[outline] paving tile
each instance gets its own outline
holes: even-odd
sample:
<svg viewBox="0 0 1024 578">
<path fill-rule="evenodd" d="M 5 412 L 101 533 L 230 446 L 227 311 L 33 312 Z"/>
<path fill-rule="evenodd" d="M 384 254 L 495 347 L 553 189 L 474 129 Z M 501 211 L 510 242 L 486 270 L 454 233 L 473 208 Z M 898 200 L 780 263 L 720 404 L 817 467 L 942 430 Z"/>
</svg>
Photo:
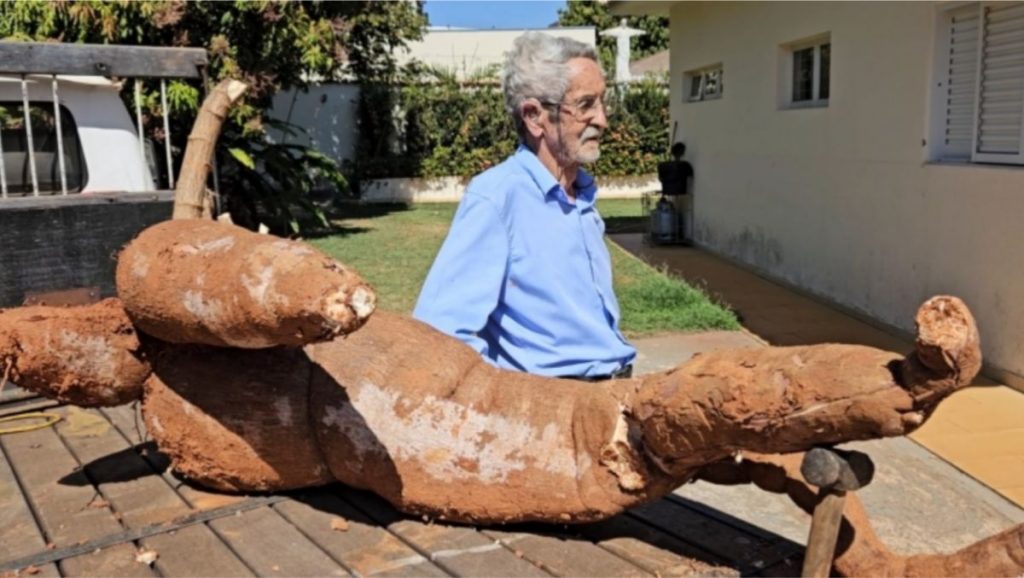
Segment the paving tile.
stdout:
<svg viewBox="0 0 1024 578">
<path fill-rule="evenodd" d="M 986 403 L 1003 404 L 1008 403 L 1023 411 L 1024 411 L 1024 393 L 1016 390 L 1009 387 L 1000 385 L 995 387 L 987 387 L 975 388 L 967 391 L 969 397 L 981 403 Z M 1020 422 L 1024 423 L 1024 413 L 1019 415 Z"/>
<path fill-rule="evenodd" d="M 910 435 L 911 438 L 925 445 L 949 436 L 959 436 L 971 433 L 970 431 L 961 427 L 947 417 L 933 415 L 922 427 Z"/>
<path fill-rule="evenodd" d="M 971 433 L 933 436 L 929 442 L 930 448 L 950 459 L 959 460 L 972 460 L 1003 457 L 1024 457 L 1020 440 L 1024 439 L 1024 429 L 1014 430 L 1003 430 L 979 433 Z"/>
<path fill-rule="evenodd" d="M 1024 486 L 1016 486 L 1014 487 L 1000 489 L 1000 493 L 1024 508 Z"/>
<path fill-rule="evenodd" d="M 960 426 L 973 432 L 991 432 L 1009 430 L 1020 430 L 1024 433 L 1024 394 L 1019 394 L 1021 400 L 1018 404 L 1011 401 L 997 401 L 993 399 L 964 397 L 964 403 L 958 403 L 954 411 L 950 413 L 950 419 Z M 1024 454 L 1024 437 L 1020 437 L 1018 441 Z M 972 393 L 969 389 L 964 393 Z"/>
<path fill-rule="evenodd" d="M 1019 486 L 1024 478 L 1024 458 L 1017 456 L 1001 456 L 995 457 L 960 459 L 955 464 L 971 476 L 984 482 L 991 487 L 998 489 Z"/>
</svg>

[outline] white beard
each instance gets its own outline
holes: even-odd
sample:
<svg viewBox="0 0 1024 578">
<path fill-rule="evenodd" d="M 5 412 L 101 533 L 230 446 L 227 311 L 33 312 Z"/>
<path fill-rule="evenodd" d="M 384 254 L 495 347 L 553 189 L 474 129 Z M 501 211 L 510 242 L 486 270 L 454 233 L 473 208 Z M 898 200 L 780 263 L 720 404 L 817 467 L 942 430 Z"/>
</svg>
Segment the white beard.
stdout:
<svg viewBox="0 0 1024 578">
<path fill-rule="evenodd" d="M 576 155 L 576 161 L 581 164 L 590 164 L 596 162 L 600 156 L 600 150 L 599 145 L 591 149 L 585 149 L 581 148 Z"/>
</svg>

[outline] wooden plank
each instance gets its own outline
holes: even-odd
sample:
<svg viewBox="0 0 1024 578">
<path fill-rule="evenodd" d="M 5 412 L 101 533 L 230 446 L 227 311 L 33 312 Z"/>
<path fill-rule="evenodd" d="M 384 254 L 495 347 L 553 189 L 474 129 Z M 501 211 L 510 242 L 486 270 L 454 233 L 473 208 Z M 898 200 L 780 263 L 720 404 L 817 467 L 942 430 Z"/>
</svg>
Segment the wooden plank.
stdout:
<svg viewBox="0 0 1024 578">
<path fill-rule="evenodd" d="M 97 552 L 78 556 L 61 561 L 60 566 L 63 575 L 71 577 L 147 577 L 155 575 L 152 569 L 147 565 L 136 560 L 137 550 L 134 544 L 124 543 L 103 549 Z"/>
<path fill-rule="evenodd" d="M 24 396 L 20 399 L 4 402 L 0 402 L 0 417 L 5 417 L 23 413 L 42 411 L 60 405 L 58 402 L 36 396 L 24 390 L 20 391 L 31 394 Z M 6 425 L 14 425 L 9 423 Z"/>
<path fill-rule="evenodd" d="M 5 578 L 8 576 L 18 576 L 34 578 L 59 578 L 62 576 L 55 564 L 50 563 L 40 566 L 35 566 L 31 568 L 21 568 L 11 572 L 2 574 Z"/>
<path fill-rule="evenodd" d="M 219 533 L 258 576 L 349 576 L 348 572 L 278 514 L 269 507 L 263 507 L 237 515 L 211 521 L 209 525 Z"/>
<path fill-rule="evenodd" d="M 124 193 L 90 193 L 86 195 L 63 195 L 32 197 L 8 198 L 0 201 L 0 212 L 33 211 L 40 209 L 56 209 L 94 205 L 100 205 L 104 206 L 146 203 L 166 203 L 174 200 L 174 191 L 140 191 Z"/>
<path fill-rule="evenodd" d="M 499 530 L 482 530 L 483 534 L 501 543 L 516 553 L 521 553 L 524 558 L 558 576 L 592 576 L 596 577 L 635 576 L 652 576 L 652 573 L 601 548 L 586 540 L 566 534 L 550 533 L 547 528 L 539 528 L 535 531 L 522 532 Z"/>
<path fill-rule="evenodd" d="M 738 529 L 742 532 L 758 536 L 769 542 L 784 545 L 793 551 L 802 550 L 804 546 L 802 540 L 806 538 L 806 534 L 809 530 L 809 519 L 802 517 L 803 527 L 796 531 L 801 537 L 801 541 L 794 541 L 789 537 L 769 530 L 743 519 L 738 518 L 731 514 L 699 500 L 696 496 L 673 493 L 665 498 L 696 512 L 707 516 L 734 528 Z M 716 490 L 728 490 L 728 486 L 709 486 Z M 801 515 L 804 513 L 798 510 Z"/>
<path fill-rule="evenodd" d="M 76 407 L 63 407 L 55 411 L 63 418 L 55 428 L 73 454 L 84 467 L 89 479 L 95 483 L 105 499 L 119 515 L 126 528 L 136 528 L 170 521 L 190 513 L 190 508 L 134 450 L 120 435 L 104 415 L 95 410 L 88 410 Z"/>
<path fill-rule="evenodd" d="M 94 304 L 100 300 L 100 287 L 84 287 L 54 291 L 36 292 L 26 292 L 24 306 L 30 306 L 42 305 L 47 306 L 76 306 Z"/>
<path fill-rule="evenodd" d="M 665 576 L 738 576 L 740 572 L 728 566 L 725 560 L 657 529 L 631 516 L 624 514 L 604 521 L 578 526 L 577 531 L 602 547 L 656 575 Z"/>
<path fill-rule="evenodd" d="M 157 450 L 155 443 L 149 440 L 141 414 L 134 406 L 127 405 L 104 409 L 100 411 L 108 418 L 118 431 L 136 450 L 193 509 L 208 510 L 239 503 L 247 499 L 244 495 L 227 494 L 206 490 L 190 484 L 175 476 L 168 467 L 168 459 Z"/>
<path fill-rule="evenodd" d="M 25 42 L 2 42 L 0 46 L 0 74 L 29 74 L 96 75 L 110 77 L 175 78 L 201 78 L 199 68 L 209 63 L 205 49 L 193 48 L 111 45 Z"/>
<path fill-rule="evenodd" d="M 0 392 L 0 404 L 4 404 L 4 410 L 8 403 L 33 398 L 37 398 L 38 394 L 28 390 L 19 387 L 12 382 L 8 381 Z M 2 376 L 2 368 L 0 368 L 0 376 Z"/>
<path fill-rule="evenodd" d="M 162 203 L 174 200 L 174 190 L 158 190 L 156 191 L 122 192 L 100 192 L 85 194 L 54 195 L 37 197 L 31 196 L 16 198 L 9 197 L 0 202 L 0 212 L 32 211 L 39 209 L 57 209 L 61 208 L 94 205 L 105 205 L 152 203 Z"/>
<path fill-rule="evenodd" d="M 684 541 L 697 546 L 725 560 L 745 574 L 764 568 L 793 553 L 783 544 L 767 540 L 761 536 L 745 532 L 682 505 L 672 500 L 663 499 L 632 509 L 630 514 Z"/>
<path fill-rule="evenodd" d="M 59 410 L 63 418 L 56 430 L 84 467 L 87 473 L 126 528 L 139 528 L 172 521 L 194 511 L 134 449 L 100 411 L 70 407 Z M 178 530 L 174 535 L 164 534 L 144 538 L 138 542 L 140 546 L 158 552 L 157 569 L 164 575 L 213 576 L 246 576 L 251 574 L 247 568 L 210 528 L 202 524 Z"/>
<path fill-rule="evenodd" d="M 35 520 L 26 499 L 22 494 L 20 486 L 10 467 L 8 458 L 0 450 L 0 489 L 0 563 L 31 555 L 46 548 L 45 536 Z M 40 577 L 60 576 L 56 565 L 52 563 L 38 566 L 38 572 L 32 576 Z"/>
<path fill-rule="evenodd" d="M 255 576 L 249 567 L 232 552 L 215 534 L 211 528 L 201 524 L 146 538 L 145 545 L 158 553 L 157 566 L 163 576 L 210 577 L 238 577 Z"/>
<path fill-rule="evenodd" d="M 4 459 L 0 461 L 0 562 L 8 561 L 27 556 L 45 548 L 46 540 L 41 528 L 37 525 L 31 510 L 11 469 L 6 456 L 0 454 Z"/>
<path fill-rule="evenodd" d="M 276 504 L 274 508 L 318 545 L 358 575 L 367 576 L 448 576 L 445 572 L 419 553 L 332 493 L 330 488 L 302 493 L 297 500 Z M 338 517 L 347 523 L 347 529 L 343 531 L 332 529 L 331 524 Z"/>
<path fill-rule="evenodd" d="M 13 435 L 0 437 L 0 442 L 15 474 L 21 481 L 29 501 L 50 541 L 59 547 L 72 545 L 117 532 L 123 529 L 109 508 L 90 507 L 99 493 L 80 469 L 77 461 L 68 451 L 52 427 Z M 144 566 L 139 568 L 133 557 L 124 553 L 135 549 L 127 544 L 101 550 L 89 557 L 81 556 L 60 562 L 61 572 L 69 575 L 90 574 L 93 570 L 102 575 L 122 575 L 126 572 L 138 576 L 154 576 L 152 570 Z"/>
<path fill-rule="evenodd" d="M 98 492 L 81 470 L 77 461 L 67 450 L 52 427 L 39 430 L 0 437 L 0 441 L 15 473 L 21 479 L 23 487 L 50 541 L 60 547 L 70 545 L 120 531 L 121 527 L 108 508 L 89 507 L 98 496 Z"/>
<path fill-rule="evenodd" d="M 365 513 L 375 522 L 383 526 L 423 554 L 448 573 L 459 576 L 547 576 L 552 575 L 523 558 L 519 557 L 495 540 L 484 535 L 472 528 L 463 526 L 451 526 L 439 523 L 428 524 L 404 517 L 382 499 L 370 493 L 341 487 L 338 492 L 347 502 Z"/>
</svg>

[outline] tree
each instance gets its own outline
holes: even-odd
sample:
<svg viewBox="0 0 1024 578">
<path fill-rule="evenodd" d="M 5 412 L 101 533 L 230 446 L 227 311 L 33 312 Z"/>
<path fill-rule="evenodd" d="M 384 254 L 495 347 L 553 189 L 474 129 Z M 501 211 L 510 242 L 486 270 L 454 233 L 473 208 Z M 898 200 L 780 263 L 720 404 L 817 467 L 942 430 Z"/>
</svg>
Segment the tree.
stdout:
<svg viewBox="0 0 1024 578">
<path fill-rule="evenodd" d="M 668 18 L 652 16 L 631 16 L 627 18 L 627 25 L 646 31 L 644 35 L 633 37 L 630 42 L 632 59 L 642 58 L 669 48 L 669 29 Z M 599 32 L 619 24 L 620 19 L 609 12 L 607 4 L 593 0 L 574 0 L 566 3 L 566 7 L 559 10 L 558 26 L 595 26 Z M 614 69 L 615 51 L 615 39 L 605 36 L 598 36 L 598 46 L 602 64 L 605 70 L 610 72 Z"/>
<path fill-rule="evenodd" d="M 286 1 L 186 2 L 181 0 L 125 1 L 77 0 L 69 1 L 28 0 L 0 3 L 0 38 L 19 40 L 48 40 L 110 44 L 203 47 L 210 55 L 209 74 L 210 79 L 238 78 L 251 86 L 243 101 L 233 109 L 220 144 L 221 180 L 235 220 L 250 226 L 266 221 L 273 229 L 299 231 L 295 205 L 302 205 L 324 220 L 307 195 L 319 180 L 326 179 L 339 188 L 346 184 L 334 161 L 301 146 L 272 143 L 266 136 L 267 125 L 289 130 L 265 116 L 275 92 L 307 85 L 311 80 L 349 76 L 362 80 L 389 80 L 396 72 L 395 50 L 409 40 L 420 38 L 427 19 L 416 2 L 348 2 Z M 202 87 L 196 82 L 174 81 L 167 87 L 173 139 L 183 145 L 198 108 Z M 147 133 L 158 142 L 164 141 L 158 85 L 147 82 L 143 103 Z"/>
</svg>

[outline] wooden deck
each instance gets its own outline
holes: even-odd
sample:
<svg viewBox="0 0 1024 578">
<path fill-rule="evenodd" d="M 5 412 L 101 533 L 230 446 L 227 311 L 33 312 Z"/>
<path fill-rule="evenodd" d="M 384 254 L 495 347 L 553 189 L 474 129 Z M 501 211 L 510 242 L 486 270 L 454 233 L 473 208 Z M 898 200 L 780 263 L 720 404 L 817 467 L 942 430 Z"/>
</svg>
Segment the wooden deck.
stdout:
<svg viewBox="0 0 1024 578">
<path fill-rule="evenodd" d="M 7 390 L 0 401 L 0 416 L 41 409 L 63 416 L 55 427 L 0 437 L 0 575 L 67 576 L 675 576 L 799 575 L 802 546 L 676 495 L 600 523 L 572 526 L 475 527 L 443 524 L 404 516 L 376 496 L 340 485 L 278 495 L 234 496 L 209 492 L 182 482 L 167 469 L 167 461 L 147 438 L 135 406 L 93 410 L 65 407 Z M 136 559 L 140 551 L 154 551 L 158 556 L 152 566 Z"/>
</svg>

